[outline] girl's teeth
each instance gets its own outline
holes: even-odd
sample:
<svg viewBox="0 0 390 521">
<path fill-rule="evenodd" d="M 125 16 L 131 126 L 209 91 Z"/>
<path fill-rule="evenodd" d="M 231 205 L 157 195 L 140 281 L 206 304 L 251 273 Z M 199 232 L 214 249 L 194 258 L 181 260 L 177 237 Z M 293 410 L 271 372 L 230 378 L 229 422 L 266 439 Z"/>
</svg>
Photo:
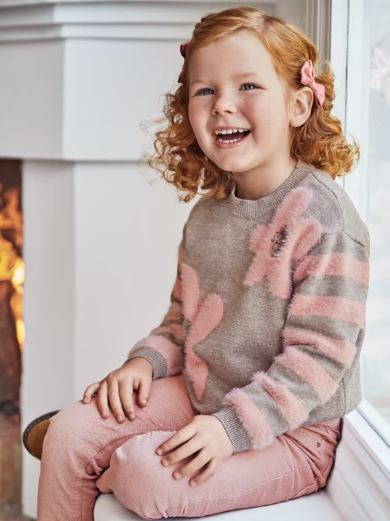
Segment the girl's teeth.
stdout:
<svg viewBox="0 0 390 521">
<path fill-rule="evenodd" d="M 225 143 L 231 143 L 236 142 L 242 139 L 244 137 L 240 137 L 237 139 L 229 140 L 223 139 L 218 136 L 218 138 L 217 136 L 218 141 Z"/>
</svg>

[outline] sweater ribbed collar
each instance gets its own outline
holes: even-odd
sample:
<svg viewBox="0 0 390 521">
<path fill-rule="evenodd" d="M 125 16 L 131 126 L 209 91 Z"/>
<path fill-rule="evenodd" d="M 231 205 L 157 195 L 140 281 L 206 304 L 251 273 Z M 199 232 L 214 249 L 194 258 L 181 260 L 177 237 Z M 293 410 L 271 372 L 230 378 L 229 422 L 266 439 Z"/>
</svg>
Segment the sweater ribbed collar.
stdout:
<svg viewBox="0 0 390 521">
<path fill-rule="evenodd" d="M 232 191 L 227 197 L 226 201 L 231 212 L 235 215 L 251 219 L 254 219 L 273 209 L 281 202 L 288 192 L 294 188 L 311 172 L 316 169 L 314 166 L 299 159 L 295 168 L 288 178 L 272 193 L 259 199 L 255 200 L 241 199 L 235 196 L 236 186 L 235 184 Z"/>
</svg>

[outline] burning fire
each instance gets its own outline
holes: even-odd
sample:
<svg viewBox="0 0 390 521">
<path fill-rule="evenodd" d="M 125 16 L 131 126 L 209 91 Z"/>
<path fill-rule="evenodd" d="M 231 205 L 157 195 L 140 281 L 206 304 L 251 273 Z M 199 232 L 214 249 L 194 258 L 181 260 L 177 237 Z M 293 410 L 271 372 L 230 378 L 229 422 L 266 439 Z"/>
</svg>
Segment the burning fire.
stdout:
<svg viewBox="0 0 390 521">
<path fill-rule="evenodd" d="M 19 252 L 21 251 L 23 235 L 23 220 L 22 213 L 19 208 L 20 189 L 12 188 L 3 193 L 3 185 L 0 182 L 0 280 L 6 280 L 11 281 L 15 290 L 11 299 L 11 307 L 15 319 L 17 336 L 20 349 L 23 347 L 25 335 L 24 323 L 22 318 L 23 314 L 23 288 L 25 273 L 23 261 Z"/>
</svg>

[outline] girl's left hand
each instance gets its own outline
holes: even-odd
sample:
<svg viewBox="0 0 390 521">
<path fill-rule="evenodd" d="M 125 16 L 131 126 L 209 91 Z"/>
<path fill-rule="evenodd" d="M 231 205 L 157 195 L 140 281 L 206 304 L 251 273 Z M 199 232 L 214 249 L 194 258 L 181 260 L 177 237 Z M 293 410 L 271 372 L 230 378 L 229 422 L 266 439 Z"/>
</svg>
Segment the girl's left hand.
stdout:
<svg viewBox="0 0 390 521">
<path fill-rule="evenodd" d="M 222 462 L 228 458 L 233 452 L 233 447 L 225 429 L 221 422 L 215 416 L 209 415 L 195 415 L 188 425 L 178 431 L 155 450 L 158 455 L 162 455 L 172 450 L 179 445 L 181 445 L 178 449 L 166 456 L 162 460 L 162 465 L 166 461 L 165 467 L 182 460 L 198 451 L 200 452 L 188 463 L 175 471 L 173 475 L 176 479 L 189 475 L 206 465 L 205 470 L 190 481 L 191 485 L 203 483 L 213 476 Z"/>
</svg>

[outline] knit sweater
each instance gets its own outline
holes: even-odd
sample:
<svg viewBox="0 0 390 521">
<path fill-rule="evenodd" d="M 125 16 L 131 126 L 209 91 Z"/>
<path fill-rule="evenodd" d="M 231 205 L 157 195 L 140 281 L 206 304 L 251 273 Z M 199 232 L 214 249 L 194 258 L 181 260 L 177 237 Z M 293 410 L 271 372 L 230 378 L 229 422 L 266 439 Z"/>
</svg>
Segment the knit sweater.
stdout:
<svg viewBox="0 0 390 521">
<path fill-rule="evenodd" d="M 365 330 L 365 312 L 369 278 L 369 233 L 348 196 L 327 172 L 299 160 L 294 171 L 274 192 L 255 201 L 237 198 L 235 188 L 221 200 L 214 199 L 205 194 L 194 205 L 184 226 L 182 240 L 179 246 L 177 275 L 170 298 L 171 304 L 161 324 L 131 348 L 128 358 L 143 357 L 153 365 L 153 380 L 182 374 L 191 403 L 200 414 L 215 415 L 223 425 L 232 443 L 234 453 L 249 449 L 260 449 L 272 444 L 277 436 L 300 427 L 342 417 L 356 407 L 362 398 L 359 361 Z"/>
</svg>

